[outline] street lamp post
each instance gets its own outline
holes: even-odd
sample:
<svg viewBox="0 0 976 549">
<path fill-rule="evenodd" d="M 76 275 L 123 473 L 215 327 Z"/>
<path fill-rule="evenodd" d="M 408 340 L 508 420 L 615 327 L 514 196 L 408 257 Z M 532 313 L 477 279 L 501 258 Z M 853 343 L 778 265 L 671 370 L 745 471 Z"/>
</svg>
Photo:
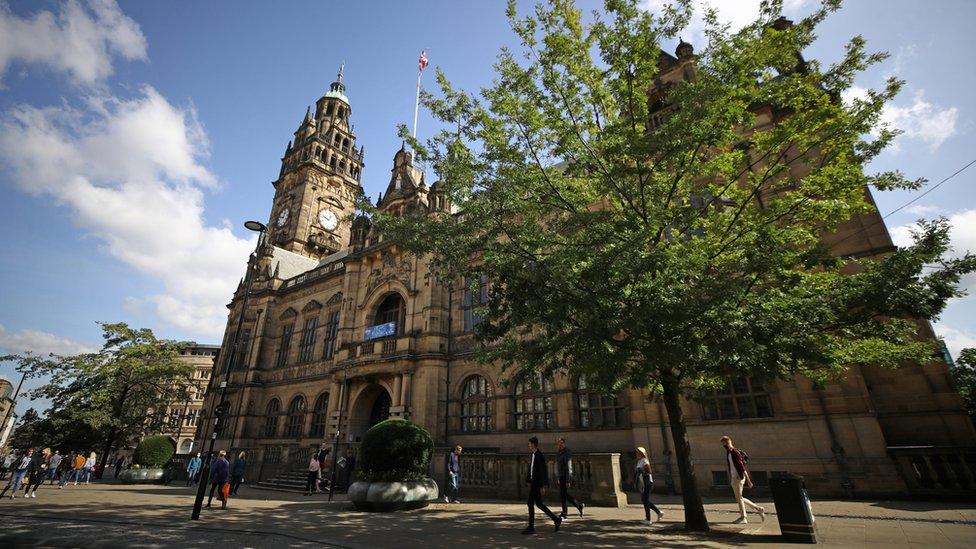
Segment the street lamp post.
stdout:
<svg viewBox="0 0 976 549">
<path fill-rule="evenodd" d="M 226 364 L 224 380 L 220 384 L 221 389 L 219 401 L 214 408 L 214 424 L 208 450 L 204 456 L 204 462 L 201 469 L 200 480 L 190 520 L 198 520 L 201 510 L 204 496 L 209 477 L 210 469 L 218 428 L 227 415 L 227 411 L 223 409 L 232 368 L 237 352 L 252 282 L 255 264 L 267 227 L 262 223 L 255 221 L 247 221 L 244 225 L 248 229 L 259 233 L 255 250 L 249 257 L 244 283 L 244 293 L 230 354 Z M 220 415 L 217 410 L 224 410 Z"/>
</svg>

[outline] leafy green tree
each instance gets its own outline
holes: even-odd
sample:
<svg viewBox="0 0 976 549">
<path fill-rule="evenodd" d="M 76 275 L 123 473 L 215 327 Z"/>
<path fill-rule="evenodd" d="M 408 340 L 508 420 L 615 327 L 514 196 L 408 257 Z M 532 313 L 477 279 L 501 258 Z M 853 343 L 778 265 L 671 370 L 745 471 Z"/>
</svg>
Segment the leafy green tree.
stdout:
<svg viewBox="0 0 976 549">
<path fill-rule="evenodd" d="M 31 396 L 51 399 L 50 425 L 56 431 L 80 424 L 87 425 L 98 434 L 102 445 L 100 465 L 104 466 L 112 450 L 158 429 L 157 419 L 171 401 L 183 402 L 187 399 L 192 382 L 193 367 L 179 358 L 181 350 L 187 343 L 156 339 L 150 329 L 133 329 L 124 323 L 102 323 L 104 342 L 101 351 L 64 357 L 52 355 L 46 358 L 29 355 L 5 358 L 19 361 L 19 371 L 27 371 L 30 376 L 51 378 L 47 383 L 31 392 Z M 82 447 L 93 447 L 99 441 L 91 440 Z"/>
<path fill-rule="evenodd" d="M 950 370 L 954 381 L 962 399 L 966 409 L 972 418 L 976 421 L 976 348 L 968 348 L 962 350 L 955 362 L 955 364 Z"/>
<path fill-rule="evenodd" d="M 681 1 L 657 14 L 643 11 L 636 0 L 606 0 L 603 10 L 586 19 L 570 0 L 553 0 L 524 17 L 509 3 L 510 24 L 522 44 L 518 51 L 501 49 L 493 83 L 477 95 L 459 90 L 438 70 L 438 95 L 424 94 L 424 103 L 444 128 L 424 144 L 408 137 L 417 159 L 436 169 L 459 212 L 453 215 L 387 214 L 362 201 L 386 239 L 430 260 L 435 268 L 475 282 L 485 275 L 492 284 L 476 333 L 479 359 L 521 372 L 562 370 L 608 392 L 636 386 L 660 393 L 668 413 L 685 506 L 686 528 L 706 531 L 708 524 L 697 486 L 681 403 L 687 392 L 738 375 L 832 379 L 856 362 L 887 367 L 932 359 L 933 344 L 916 339 L 917 319 L 933 319 L 959 291 L 959 277 L 976 269 L 976 258 L 945 259 L 948 225 L 945 219 L 919 223 L 913 245 L 881 256 L 841 258 L 824 240 L 853 216 L 875 212 L 866 189 L 912 189 L 923 185 L 896 172 L 868 174 L 866 167 L 898 133 L 880 124 L 881 109 L 902 87 L 896 79 L 858 99 L 842 100 L 858 74 L 885 56 L 866 52 L 863 38 L 852 38 L 841 61 L 827 66 L 799 55 L 814 40 L 816 27 L 840 4 L 831 0 L 794 25 L 780 19 L 781 1 L 764 4 L 758 20 L 735 33 L 718 24 L 714 13 L 705 13 L 707 45 L 682 70 L 686 78 L 662 84 L 661 43 L 675 40 L 690 18 L 689 3 Z"/>
<path fill-rule="evenodd" d="M 39 429 L 41 420 L 37 411 L 33 408 L 28 408 L 21 418 L 10 439 L 11 446 L 15 448 L 25 448 L 32 447 L 44 441 L 40 437 Z"/>
</svg>

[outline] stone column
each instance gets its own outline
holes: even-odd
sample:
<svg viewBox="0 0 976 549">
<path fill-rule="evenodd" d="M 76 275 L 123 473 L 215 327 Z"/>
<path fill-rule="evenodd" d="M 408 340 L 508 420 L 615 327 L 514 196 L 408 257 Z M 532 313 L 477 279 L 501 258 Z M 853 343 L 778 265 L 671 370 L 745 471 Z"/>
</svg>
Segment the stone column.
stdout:
<svg viewBox="0 0 976 549">
<path fill-rule="evenodd" d="M 411 390 L 412 382 L 412 374 L 408 373 L 401 374 L 402 387 L 401 394 L 402 399 L 400 404 L 406 409 L 408 409 L 410 400 L 409 399 Z"/>
<path fill-rule="evenodd" d="M 392 402 L 394 407 L 399 407 L 403 405 L 402 400 L 402 391 L 403 375 L 398 375 L 394 378 L 393 385 L 393 389 Z"/>
<path fill-rule="evenodd" d="M 620 453 L 592 453 L 586 455 L 590 463 L 591 484 L 590 501 L 594 506 L 625 507 L 627 503 L 626 494 L 620 490 L 621 476 L 619 464 Z"/>
</svg>

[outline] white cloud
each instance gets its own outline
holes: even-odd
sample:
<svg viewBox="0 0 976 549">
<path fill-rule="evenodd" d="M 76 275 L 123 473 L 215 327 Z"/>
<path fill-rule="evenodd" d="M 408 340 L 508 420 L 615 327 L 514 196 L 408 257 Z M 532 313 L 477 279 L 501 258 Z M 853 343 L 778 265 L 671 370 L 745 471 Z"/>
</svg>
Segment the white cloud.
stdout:
<svg viewBox="0 0 976 549">
<path fill-rule="evenodd" d="M 697 48 L 702 47 L 705 39 L 704 30 L 703 12 L 710 6 L 716 9 L 721 22 L 730 24 L 733 32 L 737 31 L 755 20 L 759 14 L 760 0 L 714 0 L 710 2 L 706 0 L 693 0 L 693 15 L 688 27 L 683 32 L 687 34 L 682 37 Z M 814 0 L 784 0 L 783 13 L 788 16 L 797 16 L 803 13 L 804 9 L 815 4 Z M 668 0 L 643 0 L 643 8 L 652 13 L 658 13 L 666 5 L 673 3 Z"/>
<path fill-rule="evenodd" d="M 941 207 L 932 205 L 912 205 L 903 210 L 907 213 L 918 216 L 928 218 L 939 215 L 945 212 L 945 209 Z"/>
<path fill-rule="evenodd" d="M 29 351 L 39 355 L 46 355 L 50 353 L 61 355 L 69 355 L 96 351 L 97 348 L 75 340 L 46 332 L 34 330 L 20 330 L 16 332 L 9 332 L 4 326 L 0 324 L 0 349 L 10 353 L 21 353 Z"/>
<path fill-rule="evenodd" d="M 976 209 L 958 211 L 948 216 L 948 220 L 950 224 L 950 251 L 945 255 L 949 258 L 958 258 L 969 252 L 976 253 Z M 895 245 L 902 247 L 911 245 L 913 241 L 911 234 L 916 224 L 907 224 L 889 228 L 889 232 Z M 962 287 L 966 289 L 970 296 L 976 295 L 976 274 L 971 274 L 963 277 L 961 281 Z"/>
<path fill-rule="evenodd" d="M 13 179 L 25 192 L 50 197 L 71 210 L 78 225 L 99 239 L 107 253 L 146 275 L 163 281 L 165 294 L 129 298 L 125 306 L 130 309 L 141 302 L 150 305 L 159 317 L 201 339 L 220 337 L 226 319 L 226 304 L 241 274 L 254 241 L 236 237 L 228 226 L 209 226 L 204 218 L 204 191 L 216 185 L 216 178 L 202 163 L 208 155 L 208 140 L 192 106 L 175 107 L 154 89 L 146 85 L 134 98 L 122 99 L 102 94 L 88 98 L 82 106 L 38 107 L 19 105 L 0 118 L 0 159 L 8 165 Z"/>
<path fill-rule="evenodd" d="M 889 103 L 884 106 L 881 115 L 880 123 L 902 131 L 892 144 L 891 148 L 892 152 L 898 152 L 906 139 L 928 144 L 930 151 L 934 151 L 947 139 L 955 134 L 958 115 L 958 109 L 954 107 L 943 108 L 927 101 L 924 96 L 924 90 L 919 90 L 914 96 L 911 104 L 903 105 Z M 844 93 L 844 99 L 849 102 L 854 98 L 867 98 L 867 89 L 854 85 Z"/>
<path fill-rule="evenodd" d="M 976 333 L 968 330 L 961 330 L 941 323 L 934 325 L 934 329 L 938 337 L 943 338 L 954 359 L 958 357 L 962 349 L 976 347 Z"/>
<path fill-rule="evenodd" d="M 58 72 L 65 72 L 77 84 L 94 85 L 113 73 L 112 59 L 116 55 L 128 60 L 145 60 L 147 44 L 138 24 L 122 13 L 115 0 L 89 0 L 83 3 L 77 0 L 70 0 L 61 5 L 58 15 L 48 11 L 42 11 L 26 17 L 19 17 L 4 3 L 0 2 L 0 79 L 13 64 L 40 65 Z"/>
</svg>

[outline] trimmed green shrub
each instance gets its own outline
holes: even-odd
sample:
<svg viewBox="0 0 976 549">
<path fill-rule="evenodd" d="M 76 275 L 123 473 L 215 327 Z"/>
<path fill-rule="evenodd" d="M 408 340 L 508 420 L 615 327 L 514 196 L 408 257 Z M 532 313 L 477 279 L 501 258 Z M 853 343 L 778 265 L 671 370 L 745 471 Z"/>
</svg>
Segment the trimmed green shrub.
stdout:
<svg viewBox="0 0 976 549">
<path fill-rule="evenodd" d="M 171 458 L 175 451 L 172 443 L 167 436 L 158 435 L 145 438 L 138 445 L 135 451 L 133 459 L 134 463 L 138 464 L 144 467 L 157 468 L 161 467 L 167 463 Z"/>
<path fill-rule="evenodd" d="M 368 481 L 390 482 L 399 481 L 419 480 L 428 477 L 428 467 L 433 451 L 433 440 L 426 429 L 405 419 L 392 418 L 381 422 L 369 429 L 363 439 L 361 447 L 361 478 Z"/>
</svg>

